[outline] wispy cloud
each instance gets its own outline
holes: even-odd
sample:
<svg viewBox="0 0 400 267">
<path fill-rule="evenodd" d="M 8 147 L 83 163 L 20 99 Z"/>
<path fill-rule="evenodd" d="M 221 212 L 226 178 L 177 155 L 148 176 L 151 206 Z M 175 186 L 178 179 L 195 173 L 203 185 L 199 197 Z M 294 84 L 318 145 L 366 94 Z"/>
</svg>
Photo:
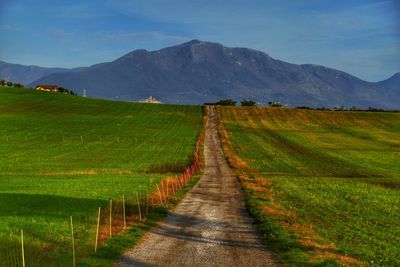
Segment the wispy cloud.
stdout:
<svg viewBox="0 0 400 267">
<path fill-rule="evenodd" d="M 113 32 L 101 33 L 94 34 L 94 38 L 99 41 L 114 42 L 133 42 L 131 41 L 138 42 L 136 41 L 143 42 L 148 42 L 159 41 L 167 43 L 178 43 L 183 42 L 188 40 L 188 37 L 172 35 L 170 35 L 155 31 L 151 31 L 147 32 L 116 32 L 118 33 Z"/>
<path fill-rule="evenodd" d="M 86 20 L 91 19 L 108 17 L 110 14 L 101 4 L 97 4 L 96 2 L 87 3 L 89 2 L 73 3 L 68 2 L 61 6 L 54 7 L 49 9 L 50 12 L 55 12 L 58 17 L 70 19 Z"/>
</svg>

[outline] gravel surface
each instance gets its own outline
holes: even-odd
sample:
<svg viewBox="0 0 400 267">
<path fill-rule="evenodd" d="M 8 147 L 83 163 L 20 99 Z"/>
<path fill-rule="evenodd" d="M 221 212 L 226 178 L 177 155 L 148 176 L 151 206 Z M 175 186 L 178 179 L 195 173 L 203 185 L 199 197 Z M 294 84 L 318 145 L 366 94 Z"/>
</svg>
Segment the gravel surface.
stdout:
<svg viewBox="0 0 400 267">
<path fill-rule="evenodd" d="M 257 266 L 278 266 L 271 254 L 261 243 L 261 238 L 254 226 L 254 221 L 249 215 L 245 207 L 243 194 L 237 179 L 233 174 L 224 157 L 217 128 L 216 110 L 209 106 L 205 142 L 205 171 L 203 176 L 194 188 L 188 193 L 175 210 L 170 212 L 169 216 L 141 240 L 137 246 L 122 256 L 118 266 L 246 266 L 250 267 Z"/>
</svg>

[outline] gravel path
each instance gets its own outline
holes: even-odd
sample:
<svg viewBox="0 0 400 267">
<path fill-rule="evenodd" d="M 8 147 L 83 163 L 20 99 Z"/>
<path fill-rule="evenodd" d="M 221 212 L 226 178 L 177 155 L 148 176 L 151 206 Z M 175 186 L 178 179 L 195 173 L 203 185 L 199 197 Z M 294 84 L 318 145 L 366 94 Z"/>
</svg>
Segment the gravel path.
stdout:
<svg viewBox="0 0 400 267">
<path fill-rule="evenodd" d="M 277 266 L 270 253 L 262 246 L 260 237 L 254 227 L 254 222 L 246 210 L 243 195 L 239 183 L 233 174 L 224 157 L 217 128 L 216 110 L 209 106 L 205 142 L 205 173 L 196 186 L 190 191 L 176 208 L 167 218 L 145 236 L 137 246 L 122 256 L 118 266 L 245 266 L 251 267 L 258 266 Z"/>
</svg>

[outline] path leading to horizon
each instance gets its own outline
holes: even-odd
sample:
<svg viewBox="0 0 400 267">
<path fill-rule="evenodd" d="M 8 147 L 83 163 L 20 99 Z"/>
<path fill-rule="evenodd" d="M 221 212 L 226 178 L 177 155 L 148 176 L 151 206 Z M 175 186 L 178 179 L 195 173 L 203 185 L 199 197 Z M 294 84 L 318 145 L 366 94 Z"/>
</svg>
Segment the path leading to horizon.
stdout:
<svg viewBox="0 0 400 267">
<path fill-rule="evenodd" d="M 254 226 L 254 221 L 250 216 L 245 208 L 244 197 L 239 183 L 233 174 L 224 156 L 217 127 L 217 114 L 214 107 L 208 107 L 208 120 L 206 125 L 205 148 L 205 169 L 204 174 L 194 188 L 189 192 L 175 209 L 170 212 L 169 216 L 156 227 L 146 234 L 139 244 L 130 251 L 123 255 L 119 263 L 120 266 L 247 266 L 277 266 L 270 252 L 262 245 L 261 238 Z"/>
</svg>

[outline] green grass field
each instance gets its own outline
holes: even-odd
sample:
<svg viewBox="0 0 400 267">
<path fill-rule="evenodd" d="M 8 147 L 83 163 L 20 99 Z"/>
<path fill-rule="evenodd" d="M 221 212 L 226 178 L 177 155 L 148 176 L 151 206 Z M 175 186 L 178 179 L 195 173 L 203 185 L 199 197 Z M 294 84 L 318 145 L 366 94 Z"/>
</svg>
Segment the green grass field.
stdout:
<svg viewBox="0 0 400 267">
<path fill-rule="evenodd" d="M 99 206 L 106 207 L 109 198 L 117 199 L 124 195 L 130 195 L 139 190 L 144 190 L 149 184 L 169 175 L 180 172 L 191 160 L 199 134 L 202 128 L 202 111 L 200 106 L 158 105 L 99 100 L 23 89 L 14 89 L 0 88 L 0 261 L 2 253 L 12 253 L 2 250 L 10 240 L 17 240 L 20 229 L 24 229 L 27 241 L 37 247 L 47 249 L 57 257 L 57 263 L 70 265 L 70 237 L 69 215 L 78 218 L 75 224 L 78 242 L 86 242 L 85 233 L 92 231 L 92 223 L 79 218 L 95 214 Z"/>
<path fill-rule="evenodd" d="M 281 258 L 290 265 L 309 265 L 313 264 L 327 266 L 339 264 L 351 265 L 400 266 L 400 113 L 342 112 L 316 111 L 274 108 L 235 108 L 225 107 L 220 109 L 223 126 L 228 133 L 224 135 L 226 154 L 240 175 L 242 183 L 247 193 L 249 206 L 252 212 L 262 223 L 261 227 L 270 245 Z"/>
</svg>

